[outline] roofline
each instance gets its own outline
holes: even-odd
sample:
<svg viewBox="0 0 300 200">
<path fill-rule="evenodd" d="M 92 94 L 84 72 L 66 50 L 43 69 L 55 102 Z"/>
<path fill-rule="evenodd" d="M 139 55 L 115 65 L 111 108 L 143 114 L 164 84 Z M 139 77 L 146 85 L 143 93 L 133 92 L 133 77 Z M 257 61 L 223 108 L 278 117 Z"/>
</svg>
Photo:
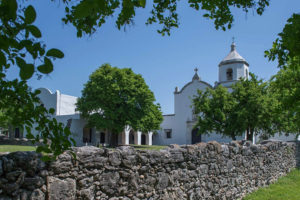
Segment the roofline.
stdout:
<svg viewBox="0 0 300 200">
<path fill-rule="evenodd" d="M 230 60 L 226 61 L 221 61 L 219 65 L 218 66 L 220 67 L 224 65 L 233 64 L 238 63 L 242 63 L 248 66 L 249 68 L 249 65 L 247 61 L 243 60 Z"/>
<path fill-rule="evenodd" d="M 161 116 L 175 116 L 175 114 L 164 114 Z"/>
<path fill-rule="evenodd" d="M 197 81 L 206 85 L 211 88 L 213 88 L 209 83 L 199 80 L 195 80 L 193 81 L 192 81 L 188 83 L 185 85 L 184 86 L 179 92 L 174 92 L 174 94 L 178 94 L 182 93 L 182 92 L 184 89 L 195 81 Z"/>
</svg>

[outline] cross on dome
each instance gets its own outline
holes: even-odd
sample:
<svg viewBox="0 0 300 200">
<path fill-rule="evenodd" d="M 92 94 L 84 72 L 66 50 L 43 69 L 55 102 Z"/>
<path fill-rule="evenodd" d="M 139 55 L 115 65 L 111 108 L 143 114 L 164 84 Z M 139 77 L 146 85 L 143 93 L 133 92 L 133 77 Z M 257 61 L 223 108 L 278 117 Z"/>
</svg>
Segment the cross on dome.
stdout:
<svg viewBox="0 0 300 200">
<path fill-rule="evenodd" d="M 195 73 L 192 79 L 194 82 L 194 80 L 198 80 L 199 82 L 200 78 L 200 76 L 199 78 L 197 71 L 198 73 L 198 68 L 197 67 L 194 69 Z"/>
</svg>

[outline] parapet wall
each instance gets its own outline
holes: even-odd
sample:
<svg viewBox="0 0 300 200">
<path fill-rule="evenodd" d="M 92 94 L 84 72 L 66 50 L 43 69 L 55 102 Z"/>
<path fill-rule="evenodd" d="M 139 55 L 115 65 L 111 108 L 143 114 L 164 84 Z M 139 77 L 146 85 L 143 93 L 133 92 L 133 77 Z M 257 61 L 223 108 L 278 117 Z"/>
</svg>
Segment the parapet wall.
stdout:
<svg viewBox="0 0 300 200">
<path fill-rule="evenodd" d="M 136 151 L 130 147 L 121 147 L 115 150 L 104 149 L 93 147 L 81 147 L 73 149 L 77 156 L 76 162 L 69 153 L 62 154 L 57 161 L 46 164 L 39 160 L 39 155 L 33 152 L 18 152 L 0 156 L 0 199 L 47 199 L 51 200 L 62 199 L 72 199 L 76 200 L 83 199 L 91 200 L 96 199 L 102 200 L 106 199 L 115 200 L 163 199 L 167 200 L 174 199 L 239 199 L 249 192 L 273 182 L 296 166 L 296 147 L 295 143 L 270 142 L 260 145 L 252 145 L 248 142 L 231 142 L 230 144 L 222 145 L 216 142 L 212 142 L 182 147 L 173 144 L 167 149 L 159 151 Z"/>
</svg>

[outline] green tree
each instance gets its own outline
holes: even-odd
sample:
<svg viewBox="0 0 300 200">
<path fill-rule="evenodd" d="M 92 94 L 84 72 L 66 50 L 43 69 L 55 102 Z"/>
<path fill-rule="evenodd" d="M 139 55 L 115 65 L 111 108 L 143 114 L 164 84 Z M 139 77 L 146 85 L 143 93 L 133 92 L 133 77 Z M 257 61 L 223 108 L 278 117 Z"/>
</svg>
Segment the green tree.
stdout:
<svg viewBox="0 0 300 200">
<path fill-rule="evenodd" d="M 195 109 L 195 112 L 198 116 L 198 120 L 196 126 L 199 130 L 198 131 L 199 134 L 210 134 L 211 132 L 215 132 L 230 137 L 234 140 L 237 138 L 235 137 L 242 134 L 241 130 L 239 133 L 239 126 L 234 122 L 236 117 L 234 110 L 236 106 L 236 101 L 228 90 L 228 89 L 220 85 L 214 89 L 208 88 L 204 92 L 198 89 L 198 94 L 193 100 L 193 105 Z"/>
<path fill-rule="evenodd" d="M 272 93 L 268 92 L 268 82 L 265 82 L 261 79 L 257 79 L 259 78 L 250 72 L 250 79 L 242 79 L 232 86 L 232 96 L 237 102 L 235 110 L 237 113 L 237 117 L 235 123 L 239 124 L 241 130 L 246 131 L 247 137 L 248 140 L 252 140 L 254 134 L 263 134 L 267 137 L 274 135 L 280 126 L 279 121 L 275 120 L 274 116 L 275 112 L 279 105 L 278 101 L 276 99 Z"/>
<path fill-rule="evenodd" d="M 71 146 L 71 141 L 75 143 L 70 137 L 71 133 L 69 129 L 65 127 L 62 123 L 58 123 L 56 120 L 51 117 L 55 111 L 54 109 L 47 109 L 39 103 L 40 101 L 37 95 L 41 92 L 39 90 L 32 92 L 27 85 L 25 81 L 20 81 L 16 80 L 12 81 L 6 81 L 1 79 L 0 82 L 1 87 L 0 94 L 1 97 L 0 102 L 0 106 L 3 118 L 0 120 L 8 125 L 16 127 L 20 127 L 27 131 L 27 139 L 33 139 L 33 142 L 39 142 L 40 139 L 43 139 L 43 146 L 39 146 L 36 151 L 40 152 L 53 153 L 54 158 L 65 150 Z M 39 132 L 35 137 L 32 132 L 33 129 Z M 44 159 L 50 159 L 50 156 L 45 156 Z"/>
<path fill-rule="evenodd" d="M 52 60 L 59 58 L 63 58 L 64 54 L 60 50 L 53 48 L 48 50 L 45 45 L 40 41 L 41 33 L 39 29 L 33 24 L 36 19 L 36 12 L 32 5 L 26 6 L 18 4 L 16 0 L 2 0 L 0 3 L 0 90 L 1 97 L 0 102 L 0 109 L 3 114 L 1 118 L 2 123 L 8 123 L 11 125 L 24 128 L 27 132 L 27 137 L 35 141 L 44 140 L 44 146 L 38 147 L 37 150 L 39 152 L 43 151 L 49 153 L 53 153 L 54 157 L 58 155 L 71 146 L 70 137 L 70 131 L 65 128 L 54 119 L 52 119 L 53 109 L 47 110 L 39 105 L 38 91 L 32 92 L 27 85 L 26 80 L 30 79 L 35 72 L 38 77 L 52 72 L 53 68 Z M 19 66 L 20 71 L 19 75 L 20 79 L 10 80 L 6 79 L 6 71 L 13 65 Z M 34 137 L 31 131 L 34 127 L 40 134 Z"/>
<path fill-rule="evenodd" d="M 248 140 L 252 140 L 253 134 L 262 133 L 267 136 L 273 135 L 276 131 L 276 127 L 280 127 L 274 117 L 275 110 L 279 105 L 278 103 L 272 94 L 268 92 L 268 84 L 257 78 L 254 74 L 250 73 L 250 79 L 242 79 L 234 84 L 232 86 L 232 92 L 229 92 L 227 88 L 225 88 L 221 85 L 214 89 L 207 89 L 204 93 L 199 91 L 197 96 L 194 99 L 194 104 L 195 110 L 198 115 L 198 121 L 196 125 L 199 129 L 199 134 L 206 134 L 212 132 L 216 132 L 226 136 L 231 136 L 234 140 L 236 136 L 240 136 L 246 133 Z"/>
<path fill-rule="evenodd" d="M 292 64 L 288 64 L 283 68 L 272 78 L 270 90 L 275 94 L 280 104 L 280 108 L 277 112 L 277 117 L 282 120 L 283 125 L 281 129 L 287 134 L 290 133 L 294 133 L 299 134 L 300 132 L 300 74 L 300 65 L 295 62 L 290 63 Z"/>
<path fill-rule="evenodd" d="M 279 38 L 273 43 L 273 47 L 269 50 L 264 53 L 270 60 L 274 61 L 276 58 L 278 61 L 278 66 L 280 69 L 278 73 L 272 78 L 271 85 L 271 89 L 273 93 L 276 93 L 277 98 L 281 105 L 280 109 L 279 109 L 277 114 L 280 119 L 284 122 L 282 129 L 287 133 L 295 133 L 299 134 L 300 130 L 300 14 L 293 14 L 291 18 L 288 19 L 286 24 L 282 32 L 278 34 Z"/>
<path fill-rule="evenodd" d="M 266 51 L 265 52 L 265 56 L 269 58 L 270 61 L 275 61 L 273 60 L 278 59 L 278 67 L 283 68 L 287 67 L 287 65 L 299 64 L 300 62 L 300 14 L 293 14 L 287 21 L 287 23 L 284 28 L 282 32 L 278 34 L 279 38 L 277 38 L 273 44 L 273 46 L 270 50 Z M 291 67 L 294 68 L 296 67 Z"/>
<path fill-rule="evenodd" d="M 112 67 L 108 64 L 104 64 L 89 76 L 89 81 L 84 86 L 82 93 L 82 97 L 78 99 L 77 108 L 81 113 L 83 117 L 87 119 L 89 127 L 95 127 L 98 129 L 107 129 L 110 133 L 110 143 L 113 147 L 115 145 L 117 134 L 123 131 L 127 125 L 135 130 L 148 131 L 153 130 L 157 130 L 162 120 L 162 114 L 159 105 L 154 104 L 155 99 L 154 95 L 146 84 L 142 76 L 134 73 L 131 69 L 127 68 L 120 69 L 116 67 Z"/>
</svg>

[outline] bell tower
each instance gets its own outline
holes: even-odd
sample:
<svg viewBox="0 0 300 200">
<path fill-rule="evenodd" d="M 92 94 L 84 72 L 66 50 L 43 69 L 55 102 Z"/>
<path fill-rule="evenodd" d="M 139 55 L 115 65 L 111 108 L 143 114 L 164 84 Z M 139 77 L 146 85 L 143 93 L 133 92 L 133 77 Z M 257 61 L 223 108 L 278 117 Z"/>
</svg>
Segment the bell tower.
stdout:
<svg viewBox="0 0 300 200">
<path fill-rule="evenodd" d="M 230 87 L 230 85 L 237 81 L 241 78 L 248 78 L 249 74 L 249 65 L 247 61 L 241 56 L 239 54 L 236 50 L 236 46 L 234 42 L 234 40 L 231 45 L 231 49 L 229 54 L 220 62 L 219 67 L 219 80 L 218 85 L 221 84 L 226 87 Z"/>
</svg>

